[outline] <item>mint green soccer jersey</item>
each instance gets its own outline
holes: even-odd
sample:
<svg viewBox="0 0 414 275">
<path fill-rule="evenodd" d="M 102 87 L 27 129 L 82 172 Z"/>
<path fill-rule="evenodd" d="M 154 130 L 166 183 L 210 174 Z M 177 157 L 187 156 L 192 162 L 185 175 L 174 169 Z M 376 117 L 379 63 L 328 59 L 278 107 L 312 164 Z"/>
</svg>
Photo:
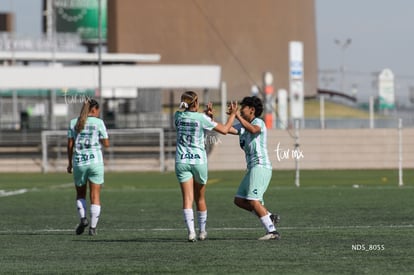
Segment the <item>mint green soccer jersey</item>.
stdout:
<svg viewBox="0 0 414 275">
<path fill-rule="evenodd" d="M 245 130 L 240 124 L 234 127 L 238 130 L 240 146 L 244 151 L 247 165 L 247 169 L 250 169 L 257 165 L 267 168 L 272 169 L 272 166 L 268 156 L 267 145 L 267 130 L 265 124 L 263 120 L 259 118 L 255 118 L 251 123 L 253 125 L 258 125 L 261 129 L 261 133 L 253 134 Z"/>
<path fill-rule="evenodd" d="M 103 155 L 102 155 L 100 139 L 108 139 L 108 134 L 104 123 L 101 119 L 94 117 L 88 117 L 85 124 L 84 129 L 80 133 L 76 133 L 75 126 L 78 119 L 71 119 L 68 131 L 68 138 L 74 138 L 73 166 L 82 166 L 95 164 L 98 165 L 103 165 Z"/>
<path fill-rule="evenodd" d="M 176 163 L 195 164 L 207 164 L 207 155 L 205 149 L 205 139 L 204 130 L 213 130 L 217 125 L 217 123 L 213 121 L 209 117 L 202 113 L 186 111 L 182 112 L 178 111 L 175 114 L 175 124 L 177 133 L 176 150 Z"/>
</svg>

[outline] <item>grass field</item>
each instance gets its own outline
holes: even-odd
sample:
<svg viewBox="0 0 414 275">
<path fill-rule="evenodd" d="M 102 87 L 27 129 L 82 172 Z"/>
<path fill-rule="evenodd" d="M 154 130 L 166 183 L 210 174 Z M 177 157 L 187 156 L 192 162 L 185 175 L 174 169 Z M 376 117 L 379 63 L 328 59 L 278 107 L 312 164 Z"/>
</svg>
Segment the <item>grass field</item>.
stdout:
<svg viewBox="0 0 414 275">
<path fill-rule="evenodd" d="M 282 219 L 278 229 L 282 235 L 281 241 L 257 241 L 264 233 L 258 219 L 233 205 L 233 196 L 244 172 L 210 172 L 210 179 L 207 191 L 209 239 L 192 243 L 187 242 L 181 208 L 181 197 L 174 173 L 108 173 L 102 195 L 103 206 L 97 236 L 75 235 L 74 230 L 78 221 L 74 200 L 75 194 L 70 174 L 0 174 L 0 274 L 156 274 L 339 274 L 414 274 L 414 175 L 414 171 L 404 171 L 405 186 L 399 188 L 397 171 L 384 170 L 370 171 L 301 171 L 301 188 L 294 187 L 294 171 L 274 171 L 271 184 L 265 196 L 266 206 L 281 215 Z"/>
</svg>

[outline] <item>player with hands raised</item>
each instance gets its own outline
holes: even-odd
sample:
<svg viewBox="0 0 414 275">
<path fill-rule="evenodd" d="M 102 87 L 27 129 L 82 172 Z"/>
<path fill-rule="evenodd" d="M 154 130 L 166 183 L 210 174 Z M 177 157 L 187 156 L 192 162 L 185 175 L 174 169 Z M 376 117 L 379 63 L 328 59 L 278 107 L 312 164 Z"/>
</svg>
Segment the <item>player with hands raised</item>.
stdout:
<svg viewBox="0 0 414 275">
<path fill-rule="evenodd" d="M 226 123 L 222 124 L 214 121 L 212 103 L 207 104 L 206 113 L 198 113 L 199 103 L 197 94 L 192 91 L 187 91 L 182 94 L 180 106 L 181 111 L 177 111 L 174 116 L 177 135 L 175 166 L 175 172 L 180 185 L 183 205 L 182 206 L 184 219 L 188 233 L 188 241 L 192 242 L 196 241 L 196 237 L 193 206 L 194 202 L 196 207 L 199 230 L 198 240 L 205 240 L 207 236 L 206 226 L 207 218 L 207 207 L 205 198 L 206 186 L 208 178 L 207 155 L 205 148 L 205 139 L 204 130 L 213 130 L 222 134 L 227 134 L 231 128 L 235 119 L 237 110 L 237 103 L 233 103 L 231 112 Z"/>
<path fill-rule="evenodd" d="M 239 140 L 240 146 L 245 153 L 245 157 L 247 165 L 247 172 L 240 184 L 234 199 L 234 203 L 239 207 L 255 214 L 260 220 L 263 226 L 266 230 L 266 234 L 258 240 L 276 240 L 280 239 L 280 235 L 276 230 L 275 224 L 279 222 L 280 216 L 270 213 L 264 205 L 263 195 L 267 189 L 271 179 L 272 173 L 272 166 L 268 156 L 267 145 L 267 130 L 264 122 L 260 117 L 263 111 L 263 105 L 261 100 L 255 96 L 242 98 L 240 113 L 236 113 L 236 117 L 240 123 L 230 129 L 229 133 L 239 135 Z"/>
</svg>

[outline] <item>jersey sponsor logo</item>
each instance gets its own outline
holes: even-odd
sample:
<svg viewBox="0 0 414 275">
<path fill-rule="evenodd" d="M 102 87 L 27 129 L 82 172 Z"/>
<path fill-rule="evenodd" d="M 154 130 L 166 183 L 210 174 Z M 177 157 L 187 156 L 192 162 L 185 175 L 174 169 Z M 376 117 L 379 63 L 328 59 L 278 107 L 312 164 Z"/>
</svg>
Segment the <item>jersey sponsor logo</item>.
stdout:
<svg viewBox="0 0 414 275">
<path fill-rule="evenodd" d="M 192 127 L 197 127 L 198 129 L 199 125 L 199 122 L 195 121 L 180 121 L 179 124 L 179 126 Z"/>
<path fill-rule="evenodd" d="M 78 156 L 75 159 L 76 163 L 86 162 L 86 161 L 95 159 L 95 155 L 93 154 L 82 154 Z"/>
<path fill-rule="evenodd" d="M 185 153 L 186 154 L 181 154 L 180 157 L 182 159 L 201 159 L 200 155 L 199 154 Z"/>
</svg>

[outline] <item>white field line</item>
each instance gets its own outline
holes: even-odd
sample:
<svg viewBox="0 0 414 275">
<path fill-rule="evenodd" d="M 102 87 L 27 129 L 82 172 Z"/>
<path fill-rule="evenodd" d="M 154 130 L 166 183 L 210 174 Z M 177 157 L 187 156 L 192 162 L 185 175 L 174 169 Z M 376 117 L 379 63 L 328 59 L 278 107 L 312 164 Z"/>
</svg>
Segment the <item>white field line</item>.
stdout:
<svg viewBox="0 0 414 275">
<path fill-rule="evenodd" d="M 40 190 L 37 188 L 34 188 L 30 189 L 21 189 L 8 191 L 4 190 L 0 190 L 0 198 L 3 197 L 19 195 L 24 194 L 31 191 Z M 68 188 L 74 186 L 74 184 L 72 183 L 66 183 L 62 184 L 58 184 L 53 186 L 48 187 L 51 189 L 53 189 Z"/>
<path fill-rule="evenodd" d="M 0 190 L 0 197 L 4 197 L 18 195 L 26 193 L 29 190 L 27 189 L 17 189 L 19 190 L 14 190 L 10 191 Z"/>
<path fill-rule="evenodd" d="M 414 224 L 408 224 L 406 225 L 377 225 L 373 226 L 369 225 L 365 225 L 333 226 L 328 226 L 294 227 L 277 227 L 281 231 L 288 230 L 294 231 L 296 230 L 303 231 L 338 230 L 368 229 L 395 229 L 414 228 Z M 182 228 L 139 228 L 117 229 L 107 229 L 103 228 L 100 231 L 133 232 L 158 231 L 160 232 L 171 231 L 182 231 L 186 229 Z M 0 230 L 0 234 L 9 234 L 14 233 L 18 234 L 31 233 L 44 233 L 71 232 L 75 229 L 40 229 L 38 230 Z M 207 229 L 210 231 L 252 231 L 261 230 L 261 227 L 251 228 L 238 228 L 234 227 L 212 228 L 211 227 Z"/>
<path fill-rule="evenodd" d="M 0 198 L 9 196 L 20 195 L 32 191 L 36 191 L 41 190 L 38 188 L 34 188 L 30 189 L 21 189 L 9 191 L 4 190 L 0 190 Z M 340 189 L 351 189 L 355 187 L 342 186 L 338 186 L 332 185 L 334 186 L 322 186 L 324 187 L 319 186 L 311 187 L 313 186 L 305 187 L 307 186 L 301 188 L 307 190 L 311 189 L 316 190 L 323 190 L 335 188 Z M 47 188 L 48 189 L 72 188 L 74 185 L 71 181 L 71 183 L 56 184 Z M 394 189 L 396 186 L 373 186 L 375 187 L 361 185 L 360 188 L 363 189 Z M 286 190 L 301 189 L 293 186 L 284 186 L 282 187 L 271 187 L 268 189 L 282 190 Z M 147 188 L 143 190 L 147 192 L 154 191 L 158 192 L 161 191 L 167 191 L 176 190 L 176 188 L 172 188 L 156 189 Z M 414 186 L 404 186 L 403 189 L 410 189 L 414 188 Z M 118 191 L 114 190 L 108 189 L 110 190 L 105 190 L 105 192 Z M 140 188 L 132 188 L 129 190 L 137 190 Z M 235 188 L 231 188 L 232 190 Z"/>
</svg>

